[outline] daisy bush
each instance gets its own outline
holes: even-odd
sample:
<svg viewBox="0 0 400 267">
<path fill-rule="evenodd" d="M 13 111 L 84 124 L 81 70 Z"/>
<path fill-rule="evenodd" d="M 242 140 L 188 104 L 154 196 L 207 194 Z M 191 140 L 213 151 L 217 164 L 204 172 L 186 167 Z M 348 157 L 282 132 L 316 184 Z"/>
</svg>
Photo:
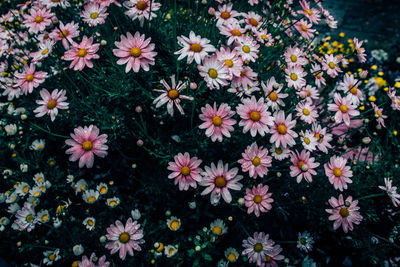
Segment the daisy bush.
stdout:
<svg viewBox="0 0 400 267">
<path fill-rule="evenodd" d="M 260 0 L 229 1 L 225 0 L 192 1 L 178 0 L 16 0 L 0 2 L 0 169 L 3 177 L 0 186 L 0 256 L 10 263 L 28 266 L 207 266 L 340 266 L 396 266 L 400 244 L 399 225 L 400 183 L 398 128 L 400 105 L 400 76 L 383 51 L 367 52 L 364 40 L 327 35 L 329 31 L 338 27 L 337 22 L 320 1 Z"/>
</svg>

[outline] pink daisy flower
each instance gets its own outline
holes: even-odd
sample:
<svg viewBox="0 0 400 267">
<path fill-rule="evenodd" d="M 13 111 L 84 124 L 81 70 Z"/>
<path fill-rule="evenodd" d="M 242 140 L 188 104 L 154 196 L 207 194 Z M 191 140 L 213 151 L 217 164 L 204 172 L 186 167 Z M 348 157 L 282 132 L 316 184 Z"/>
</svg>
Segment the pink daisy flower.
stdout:
<svg viewBox="0 0 400 267">
<path fill-rule="evenodd" d="M 305 150 L 312 151 L 316 150 L 317 142 L 318 142 L 317 139 L 310 130 L 306 130 L 305 132 L 301 131 L 301 138 L 302 144 Z"/>
<path fill-rule="evenodd" d="M 250 131 L 252 137 L 255 137 L 257 135 L 257 131 L 263 137 L 269 130 L 268 126 L 273 126 L 273 120 L 266 104 L 263 98 L 261 98 L 257 101 L 255 97 L 256 96 L 252 96 L 250 100 L 249 98 L 242 99 L 242 104 L 237 105 L 237 112 L 241 118 L 239 125 L 243 127 L 243 133 Z"/>
<path fill-rule="evenodd" d="M 322 69 L 327 72 L 327 73 L 330 77 L 335 78 L 338 74 L 339 72 L 343 72 L 342 71 L 339 66 L 340 58 L 331 54 L 332 55 L 325 54 L 325 60 L 322 61 Z"/>
<path fill-rule="evenodd" d="M 124 13 L 129 17 L 130 17 L 133 21 L 137 19 L 139 20 L 141 26 L 143 26 L 144 22 L 144 20 L 151 20 L 156 17 L 157 17 L 156 11 L 160 10 L 161 4 L 152 0 L 130 0 L 123 3 L 124 7 L 128 8 L 128 10 Z"/>
<path fill-rule="evenodd" d="M 328 133 L 327 132 L 326 128 L 323 128 L 319 125 L 315 123 L 312 126 L 312 131 L 314 135 L 317 139 L 317 148 L 321 151 L 327 154 L 329 149 L 333 147 L 328 143 L 332 140 L 332 134 Z"/>
<path fill-rule="evenodd" d="M 400 204 L 400 194 L 398 193 L 397 192 L 397 188 L 396 186 L 392 186 L 392 180 L 388 178 L 384 178 L 385 186 L 378 186 L 378 187 L 386 192 L 392 201 L 394 207 L 398 207 Z"/>
<path fill-rule="evenodd" d="M 318 64 L 313 64 L 311 69 L 311 73 L 314 75 L 315 79 L 315 85 L 319 88 L 323 87 L 322 86 L 322 85 L 326 85 L 326 81 L 324 77 L 323 76 L 323 72 L 321 66 Z"/>
<path fill-rule="evenodd" d="M 235 50 L 240 57 L 241 57 L 243 61 L 248 61 L 255 62 L 255 61 L 258 57 L 259 48 L 260 46 L 253 38 L 249 36 L 246 36 L 239 40 L 238 40 L 236 45 Z"/>
<path fill-rule="evenodd" d="M 360 63 L 362 63 L 366 62 L 366 55 L 365 50 L 362 46 L 362 45 L 364 41 L 359 42 L 357 38 L 353 38 L 354 48 L 356 52 L 359 59 Z"/>
<path fill-rule="evenodd" d="M 239 88 L 247 90 L 249 87 L 253 87 L 257 82 L 257 78 L 258 74 L 252 70 L 249 66 L 242 66 L 239 77 L 235 76 L 233 78 L 232 83 L 232 87 L 235 88 Z"/>
<path fill-rule="evenodd" d="M 291 160 L 293 165 L 290 168 L 290 173 L 291 177 L 297 177 L 297 183 L 301 182 L 303 178 L 308 182 L 312 182 L 312 175 L 316 175 L 317 174 L 315 170 L 313 170 L 321 164 L 317 162 L 315 162 L 315 158 L 311 157 L 310 156 L 310 152 L 304 150 L 299 154 L 298 150 L 294 152 L 293 151 Z"/>
<path fill-rule="evenodd" d="M 242 170 L 244 172 L 249 172 L 249 176 L 254 179 L 258 177 L 258 176 L 262 178 L 268 173 L 268 167 L 271 167 L 272 157 L 268 156 L 268 149 L 262 147 L 258 147 L 255 142 L 246 148 L 245 153 L 242 153 L 242 159 L 238 160 L 238 163 L 241 164 Z"/>
<path fill-rule="evenodd" d="M 91 2 L 92 3 L 86 4 L 82 13 L 81 12 L 82 21 L 86 22 L 91 28 L 100 24 L 104 24 L 106 19 L 108 15 L 106 6 Z"/>
<path fill-rule="evenodd" d="M 351 177 L 354 175 L 349 166 L 346 166 L 347 160 L 347 159 L 340 157 L 332 156 L 330 159 L 329 163 L 324 164 L 325 173 L 329 179 L 330 183 L 333 184 L 335 189 L 339 189 L 341 191 L 348 188 L 347 183 L 352 183 Z"/>
<path fill-rule="evenodd" d="M 46 27 L 50 25 L 53 21 L 51 20 L 54 15 L 55 14 L 51 13 L 49 9 L 34 7 L 32 7 L 28 16 L 27 14 L 23 17 L 25 18 L 24 23 L 28 28 L 29 32 L 37 33 L 40 32 L 44 31 Z"/>
<path fill-rule="evenodd" d="M 224 86 L 228 85 L 228 81 L 231 77 L 227 66 L 222 62 L 218 60 L 215 54 L 210 57 L 208 56 L 204 59 L 202 65 L 198 65 L 197 67 L 199 71 L 200 76 L 202 76 L 206 82 L 208 87 L 211 89 L 215 88 L 220 90 L 220 86 Z"/>
<path fill-rule="evenodd" d="M 267 82 L 266 86 L 263 81 L 262 83 L 261 81 L 261 85 L 263 89 L 264 93 L 266 97 L 267 106 L 272 108 L 273 111 L 279 110 L 280 108 L 285 106 L 285 104 L 282 100 L 288 96 L 288 94 L 282 93 L 283 84 L 278 84 L 275 79 L 275 77 L 271 77 Z"/>
<path fill-rule="evenodd" d="M 84 128 L 80 127 L 74 129 L 74 134 L 69 134 L 72 138 L 65 141 L 67 145 L 72 146 L 66 152 L 66 154 L 72 154 L 69 158 L 70 161 L 77 161 L 79 158 L 79 168 L 82 168 L 85 164 L 87 168 L 92 168 L 94 161 L 94 155 L 101 157 L 105 157 L 107 154 L 108 146 L 104 144 L 107 142 L 107 135 L 105 134 L 99 135 L 99 130 L 96 126 L 90 125 L 89 127 L 85 126 Z"/>
<path fill-rule="evenodd" d="M 236 17 L 240 16 L 240 13 L 234 10 L 232 10 L 232 3 L 229 3 L 222 6 L 218 6 L 218 11 L 215 12 L 215 15 L 217 19 L 217 26 L 222 25 L 220 24 L 228 25 L 236 22 L 237 24 L 238 20 L 237 21 Z"/>
<path fill-rule="evenodd" d="M 182 60 L 183 58 L 187 57 L 187 64 L 191 64 L 194 59 L 197 64 L 201 64 L 201 62 L 208 54 L 216 51 L 215 47 L 210 44 L 210 40 L 203 38 L 199 35 L 195 35 L 194 31 L 190 31 L 189 37 L 182 36 L 178 37 L 178 44 L 183 48 L 175 52 L 176 55 L 179 55 L 178 60 Z"/>
<path fill-rule="evenodd" d="M 53 40 L 61 40 L 64 48 L 67 50 L 69 49 L 69 43 L 74 43 L 73 38 L 79 36 L 79 24 L 74 22 L 68 23 L 64 25 L 60 20 L 59 28 L 54 29 L 52 33 L 50 35 Z"/>
<path fill-rule="evenodd" d="M 232 117 L 236 112 L 232 111 L 229 105 L 225 103 L 220 104 L 218 110 L 215 101 L 213 107 L 208 104 L 206 106 L 201 108 L 202 114 L 199 115 L 199 117 L 203 122 L 199 127 L 199 129 L 206 129 L 205 133 L 207 137 L 211 137 L 211 139 L 214 143 L 217 140 L 222 143 L 223 136 L 230 138 L 231 136 L 230 132 L 234 131 L 233 125 L 236 125 L 236 120 L 232 119 Z"/>
<path fill-rule="evenodd" d="M 22 91 L 25 95 L 29 93 L 32 93 L 33 89 L 38 87 L 41 83 L 43 83 L 48 76 L 49 75 L 45 72 L 35 71 L 35 65 L 33 64 L 28 65 L 30 66 L 26 65 L 24 67 L 24 72 L 22 73 L 16 73 L 14 74 L 16 78 L 16 82 L 15 86 L 20 87 Z"/>
<path fill-rule="evenodd" d="M 286 50 L 284 54 L 285 58 L 285 60 L 288 66 L 294 66 L 298 65 L 303 66 L 307 64 L 308 62 L 308 61 L 304 56 L 304 55 L 303 51 L 299 48 L 297 47 L 293 47 L 289 46 Z"/>
<path fill-rule="evenodd" d="M 289 66 L 289 67 L 285 69 L 286 77 L 286 82 L 288 83 L 288 87 L 293 87 L 297 90 L 301 89 L 302 87 L 306 86 L 306 81 L 304 78 L 307 74 L 304 70 L 300 65 L 297 65 L 293 66 Z"/>
<path fill-rule="evenodd" d="M 89 259 L 85 254 L 82 258 L 81 261 L 78 262 L 78 266 L 81 267 L 108 267 L 110 266 L 110 262 L 106 261 L 106 257 L 105 255 L 101 256 L 103 257 L 97 258 L 95 253 L 92 253 Z M 96 265 L 95 263 L 96 261 Z"/>
<path fill-rule="evenodd" d="M 145 39 L 145 34 L 141 35 L 137 31 L 133 37 L 128 31 L 126 38 L 124 35 L 121 35 L 121 42 L 114 42 L 118 49 L 113 49 L 114 55 L 120 58 L 117 62 L 118 65 L 126 64 L 125 72 L 128 73 L 132 68 L 134 72 L 138 72 L 141 67 L 145 71 L 149 71 L 149 65 L 155 65 L 155 60 L 154 58 L 158 53 L 153 51 L 155 47 L 154 43 L 150 43 L 151 38 Z"/>
<path fill-rule="evenodd" d="M 265 258 L 260 266 L 263 267 L 277 267 L 279 266 L 277 262 L 278 261 L 283 260 L 285 257 L 282 255 L 280 255 L 282 248 L 278 244 L 276 245 L 272 245 L 273 247 L 267 251 Z M 271 244 L 274 244 L 274 241 L 272 241 L 273 243 Z"/>
<path fill-rule="evenodd" d="M 235 51 L 230 49 L 229 47 L 225 48 L 226 47 L 221 47 L 219 51 L 217 49 L 216 54 L 218 61 L 220 61 L 224 63 L 224 64 L 228 69 L 229 73 L 231 77 L 230 80 L 233 76 L 240 77 L 241 71 L 243 64 L 242 60 L 240 59 Z"/>
<path fill-rule="evenodd" d="M 189 189 L 189 187 L 197 188 L 197 183 L 195 182 L 200 182 L 202 178 L 200 174 L 203 170 L 199 167 L 202 161 L 195 157 L 191 158 L 189 153 L 183 153 L 185 154 L 178 153 L 174 158 L 175 162 L 169 162 L 168 170 L 173 172 L 167 177 L 170 179 L 175 179 L 175 185 L 179 183 L 179 190 L 184 190 L 185 191 Z"/>
<path fill-rule="evenodd" d="M 346 96 L 348 97 L 342 98 L 340 94 L 336 93 L 334 95 L 334 102 L 336 102 L 332 104 L 328 104 L 328 110 L 336 112 L 335 115 L 335 122 L 337 123 L 341 123 L 342 121 L 348 126 L 350 126 L 350 121 L 351 117 L 359 116 L 359 112 L 353 104 L 351 104 L 351 97 L 350 95 Z"/>
<path fill-rule="evenodd" d="M 300 1 L 300 3 L 303 10 L 301 10 L 297 11 L 297 13 L 301 14 L 308 18 L 311 23 L 316 24 L 320 21 L 320 13 L 318 9 L 314 8 L 310 8 L 310 2 L 308 2 L 304 0 Z"/>
<path fill-rule="evenodd" d="M 255 232 L 253 236 L 254 237 L 249 237 L 241 242 L 244 249 L 242 252 L 242 255 L 247 257 L 248 258 L 250 263 L 256 263 L 260 267 L 262 263 L 266 257 L 268 252 L 272 250 L 273 248 L 274 243 L 275 242 L 270 239 L 269 240 L 269 235 L 262 232 Z"/>
<path fill-rule="evenodd" d="M 72 61 L 69 68 L 80 71 L 86 66 L 89 68 L 93 68 L 93 64 L 90 60 L 100 58 L 100 56 L 96 54 L 99 48 L 99 44 L 93 44 L 93 37 L 87 38 L 87 36 L 83 36 L 81 44 L 73 43 L 70 50 L 66 51 L 64 55 L 64 60 L 68 61 Z"/>
<path fill-rule="evenodd" d="M 132 218 L 129 218 L 124 226 L 119 220 L 115 221 L 115 225 L 111 224 L 107 229 L 107 234 L 106 236 L 109 241 L 105 246 L 106 248 L 111 250 L 111 255 L 119 251 L 119 256 L 121 260 L 125 260 L 127 252 L 131 256 L 133 256 L 133 250 L 141 251 L 140 243 L 141 244 L 145 243 L 143 236 L 143 231 L 140 224 L 136 221 L 132 222 Z"/>
<path fill-rule="evenodd" d="M 375 103 L 371 102 L 371 104 L 374 110 L 375 114 L 376 121 L 377 121 L 379 126 L 386 127 L 384 121 L 389 116 L 382 114 L 383 110 L 383 108 L 379 108 Z"/>
<path fill-rule="evenodd" d="M 310 102 L 311 102 L 314 100 L 318 100 L 319 98 L 319 94 L 318 90 L 314 87 L 310 85 L 305 86 L 307 87 L 303 87 L 298 91 L 296 93 L 301 99 L 306 100 Z"/>
<path fill-rule="evenodd" d="M 312 24 L 303 19 L 302 19 L 297 22 L 296 22 L 294 26 L 297 30 L 302 36 L 304 38 L 308 40 L 312 39 L 314 36 L 314 34 L 312 34 L 316 31 L 315 29 L 311 29 L 312 25 Z"/>
<path fill-rule="evenodd" d="M 60 90 L 60 91 L 57 89 L 53 90 L 51 94 L 50 94 L 48 90 L 44 89 L 43 88 L 40 92 L 40 96 L 42 97 L 42 100 L 36 100 L 36 103 L 40 105 L 41 105 L 33 111 L 38 114 L 34 115 L 37 117 L 41 117 L 45 115 L 49 115 L 51 119 L 51 121 L 54 121 L 58 113 L 58 109 L 68 109 L 69 105 L 67 101 L 66 103 L 67 97 L 65 97 L 66 91 L 64 90 Z"/>
<path fill-rule="evenodd" d="M 288 148 L 278 147 L 274 144 L 272 144 L 272 146 L 270 150 L 271 154 L 274 158 L 275 159 L 281 161 L 289 157 L 291 154 L 292 153 L 290 149 Z"/>
<path fill-rule="evenodd" d="M 250 190 L 251 189 L 246 189 L 246 194 L 244 197 L 245 202 L 245 206 L 248 208 L 247 213 L 250 214 L 254 212 L 257 218 L 258 216 L 259 218 L 260 212 L 264 213 L 267 212 L 272 209 L 271 203 L 275 201 L 271 198 L 272 194 L 273 193 L 268 193 L 268 191 L 269 187 L 267 185 L 263 186 L 263 184 L 259 184 L 257 187 L 255 186 Z"/>
<path fill-rule="evenodd" d="M 206 195 L 211 193 L 210 201 L 212 205 L 217 205 L 219 202 L 222 194 L 222 197 L 226 203 L 230 203 L 232 200 L 232 196 L 228 189 L 235 190 L 241 190 L 242 184 L 238 182 L 244 177 L 238 174 L 238 168 L 229 169 L 228 163 L 224 165 L 222 161 L 219 159 L 217 166 L 212 162 L 210 167 L 206 166 L 203 173 L 203 180 L 199 184 L 206 187 L 200 195 Z"/>
<path fill-rule="evenodd" d="M 224 24 L 220 26 L 219 25 L 220 34 L 228 37 L 226 44 L 230 46 L 232 44 L 243 39 L 245 31 L 245 29 L 243 29 L 239 23 L 233 23 L 229 24 Z"/>
<path fill-rule="evenodd" d="M 259 26 L 260 26 L 262 21 L 262 17 L 252 11 L 248 12 L 241 15 L 244 17 L 241 21 L 241 22 L 246 23 L 245 29 L 248 29 L 254 32 L 258 31 Z"/>
<path fill-rule="evenodd" d="M 40 43 L 39 44 L 39 50 L 30 54 L 30 55 L 32 58 L 32 63 L 35 64 L 38 62 L 42 61 L 43 59 L 48 57 L 51 53 L 52 52 L 55 41 L 51 40 L 52 39 L 47 39 Z"/>
<path fill-rule="evenodd" d="M 356 105 L 357 105 L 361 102 L 360 101 L 364 99 L 364 96 L 362 90 L 360 90 L 356 87 L 360 84 L 360 81 L 356 80 L 354 77 L 354 75 L 350 75 L 346 73 L 344 76 L 343 81 L 338 84 L 338 89 L 343 91 L 347 94 L 351 96 L 352 103 Z"/>
<path fill-rule="evenodd" d="M 284 148 L 292 146 L 296 144 L 294 139 L 299 135 L 291 129 L 296 125 L 296 121 L 292 119 L 292 113 L 286 119 L 285 116 L 284 111 L 281 110 L 274 113 L 273 118 L 274 119 L 273 124 L 270 130 L 270 132 L 272 135 L 269 142 L 274 144 L 278 147 L 281 146 Z"/>
<path fill-rule="evenodd" d="M 300 101 L 296 106 L 297 115 L 300 119 L 308 124 L 311 124 L 315 122 L 319 115 L 318 114 L 317 110 L 310 102 L 306 101 Z"/>
<path fill-rule="evenodd" d="M 333 228 L 335 230 L 342 226 L 344 232 L 347 234 L 348 230 L 353 231 L 353 224 L 359 224 L 363 219 L 359 212 L 359 207 L 357 206 L 358 200 L 353 201 L 351 196 L 347 197 L 345 202 L 341 193 L 338 199 L 331 197 L 328 202 L 333 209 L 326 209 L 326 212 L 330 214 L 329 219 L 330 221 L 334 221 Z"/>
<path fill-rule="evenodd" d="M 187 96 L 181 94 L 181 90 L 185 89 L 187 85 L 181 81 L 178 81 L 178 82 L 177 86 L 175 80 L 175 75 L 171 75 L 171 88 L 163 78 L 160 82 L 166 89 L 167 90 L 165 90 L 154 89 L 154 91 L 163 93 L 155 99 L 154 98 L 153 104 L 156 104 L 156 108 L 157 108 L 167 103 L 167 109 L 168 113 L 172 116 L 174 115 L 174 108 L 173 110 L 174 105 L 176 106 L 182 115 L 184 115 L 184 112 L 180 104 L 181 99 L 182 100 L 189 100 L 191 101 L 195 98 Z"/>
</svg>

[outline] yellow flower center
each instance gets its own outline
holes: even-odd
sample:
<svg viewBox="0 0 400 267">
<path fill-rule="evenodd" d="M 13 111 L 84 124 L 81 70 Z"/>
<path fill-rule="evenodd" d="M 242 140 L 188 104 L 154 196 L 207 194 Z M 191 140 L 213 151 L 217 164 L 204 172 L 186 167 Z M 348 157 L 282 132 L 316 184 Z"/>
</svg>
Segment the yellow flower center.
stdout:
<svg viewBox="0 0 400 267">
<path fill-rule="evenodd" d="M 183 166 L 181 169 L 181 174 L 185 176 L 188 176 L 190 174 L 191 170 L 188 166 Z"/>
<path fill-rule="evenodd" d="M 93 226 L 94 225 L 94 221 L 92 220 L 88 220 L 87 223 L 89 226 Z"/>
<path fill-rule="evenodd" d="M 290 80 L 297 81 L 298 77 L 296 73 L 291 73 L 290 78 L 292 79 Z"/>
<path fill-rule="evenodd" d="M 80 57 L 85 57 L 87 54 L 87 50 L 84 48 L 80 49 L 79 49 L 77 54 L 79 58 Z"/>
<path fill-rule="evenodd" d="M 263 249 L 263 245 L 260 243 L 256 243 L 253 247 L 254 251 L 257 252 L 261 252 Z"/>
<path fill-rule="evenodd" d="M 260 113 L 256 111 L 252 111 L 250 114 L 250 119 L 255 122 L 258 122 L 259 121 L 261 117 Z"/>
<path fill-rule="evenodd" d="M 347 208 L 341 208 L 339 212 L 340 215 L 344 218 L 349 216 L 349 212 Z"/>
<path fill-rule="evenodd" d="M 88 198 L 87 201 L 88 203 L 92 203 L 96 201 L 96 198 L 93 196 L 92 196 Z"/>
<path fill-rule="evenodd" d="M 382 114 L 380 110 L 377 110 L 376 113 L 379 117 L 382 117 Z"/>
<path fill-rule="evenodd" d="M 71 267 L 79 267 L 79 262 L 78 261 L 74 261 L 71 265 Z M 54 1 L 55 0 L 53 0 L 53 1 Z"/>
<path fill-rule="evenodd" d="M 29 82 L 33 81 L 34 77 L 34 75 L 30 74 L 28 74 L 25 79 L 26 79 L 27 82 Z"/>
<path fill-rule="evenodd" d="M 52 253 L 53 254 L 50 254 L 48 258 L 49 258 L 50 261 L 54 261 L 56 257 L 56 255 Z"/>
<path fill-rule="evenodd" d="M 248 20 L 250 21 L 249 22 L 252 26 L 256 27 L 258 25 L 258 21 L 256 19 L 252 18 Z"/>
<path fill-rule="evenodd" d="M 113 201 L 110 201 L 109 205 L 113 207 L 114 206 L 118 204 L 117 201 L 111 200 Z"/>
<path fill-rule="evenodd" d="M 306 9 L 305 11 L 310 17 L 312 14 L 312 13 L 310 9 Z"/>
<path fill-rule="evenodd" d="M 279 134 L 283 135 L 287 133 L 287 129 L 285 125 L 281 124 L 280 123 L 277 127 L 277 130 Z"/>
<path fill-rule="evenodd" d="M 241 36 L 242 34 L 239 30 L 235 29 L 231 31 L 231 34 L 234 36 Z"/>
<path fill-rule="evenodd" d="M 232 65 L 234 65 L 232 60 L 228 59 L 225 60 L 225 65 L 229 67 L 230 68 L 234 66 Z"/>
<path fill-rule="evenodd" d="M 85 141 L 84 141 L 82 145 L 82 149 L 86 151 L 89 151 L 93 149 L 93 143 L 91 141 L 87 140 Z"/>
<path fill-rule="evenodd" d="M 69 32 L 66 30 L 62 30 L 61 32 L 60 30 L 59 36 L 60 38 L 64 38 L 64 35 L 65 37 L 68 36 Z"/>
<path fill-rule="evenodd" d="M 23 189 L 23 192 L 26 193 L 27 193 L 28 189 L 28 187 L 26 185 Z"/>
<path fill-rule="evenodd" d="M 236 261 L 236 257 L 233 253 L 229 253 L 231 254 L 228 254 L 227 259 L 231 262 L 232 262 Z"/>
<path fill-rule="evenodd" d="M 301 25 L 300 28 L 302 31 L 306 32 L 308 30 L 306 26 L 305 25 Z"/>
<path fill-rule="evenodd" d="M 174 99 L 178 98 L 179 94 L 178 90 L 174 89 L 170 89 L 172 90 L 168 91 L 168 96 L 171 100 L 175 100 Z"/>
<path fill-rule="evenodd" d="M 259 166 L 261 163 L 261 159 L 257 156 L 253 158 L 255 159 L 252 160 L 252 164 L 255 166 Z"/>
<path fill-rule="evenodd" d="M 54 109 L 56 107 L 57 103 L 57 101 L 55 100 L 50 100 L 47 104 L 47 108 L 50 109 Z"/>
<path fill-rule="evenodd" d="M 266 255 L 265 259 L 266 257 L 266 262 L 270 263 L 271 261 L 272 263 L 272 257 L 268 255 Z"/>
<path fill-rule="evenodd" d="M 269 94 L 269 99 L 274 102 L 277 101 L 278 97 L 278 95 L 274 92 L 273 92 Z"/>
<path fill-rule="evenodd" d="M 335 64 L 333 62 L 329 62 L 328 65 L 330 69 L 335 69 Z"/>
<path fill-rule="evenodd" d="M 302 170 L 303 172 L 303 166 L 305 166 L 305 163 L 303 161 L 299 161 L 298 164 L 298 168 Z"/>
<path fill-rule="evenodd" d="M 255 195 L 253 199 L 254 203 L 259 204 L 262 202 L 262 197 L 259 195 Z"/>
<path fill-rule="evenodd" d="M 215 116 L 212 118 L 212 122 L 214 126 L 218 126 L 217 127 L 222 125 L 222 118 L 219 116 Z"/>
<path fill-rule="evenodd" d="M 306 239 L 304 238 L 300 238 L 300 242 L 303 246 L 304 245 L 306 244 Z"/>
<path fill-rule="evenodd" d="M 132 57 L 139 58 L 137 57 L 141 56 L 141 49 L 137 47 L 134 47 L 130 49 L 130 54 Z"/>
<path fill-rule="evenodd" d="M 141 10 L 141 11 L 145 10 L 148 6 L 147 2 L 145 1 L 139 1 L 136 5 L 137 9 Z"/>
<path fill-rule="evenodd" d="M 101 187 L 100 189 L 100 193 L 103 194 L 105 194 L 107 192 L 107 188 L 105 187 Z"/>
<path fill-rule="evenodd" d="M 343 113 L 347 113 L 348 109 L 347 106 L 346 106 L 342 104 L 339 106 L 340 111 Z"/>
<path fill-rule="evenodd" d="M 297 58 L 296 55 L 291 55 L 290 58 L 293 63 L 297 62 Z"/>
<path fill-rule="evenodd" d="M 92 13 L 90 15 L 91 20 L 92 19 L 97 19 L 99 16 L 100 15 L 96 12 Z"/>
<path fill-rule="evenodd" d="M 190 47 L 190 50 L 194 52 L 198 52 L 202 51 L 202 47 L 201 45 L 197 43 L 193 43 Z"/>
<path fill-rule="evenodd" d="M 158 252 L 161 252 L 164 248 L 164 244 L 163 243 L 159 243 L 159 247 L 155 250 Z"/>
<path fill-rule="evenodd" d="M 242 48 L 242 51 L 246 53 L 249 53 L 250 51 L 250 47 L 246 45 L 245 44 Z"/>
<path fill-rule="evenodd" d="M 38 16 L 35 18 L 35 22 L 37 23 L 41 23 L 44 19 L 42 16 Z"/>
<path fill-rule="evenodd" d="M 47 49 L 44 49 L 41 53 L 42 55 L 46 55 L 49 51 L 49 49 L 45 48 Z"/>
<path fill-rule="evenodd" d="M 333 173 L 336 177 L 340 177 L 342 174 L 342 172 L 340 168 L 334 168 Z"/>
<path fill-rule="evenodd" d="M 215 79 L 218 77 L 218 73 L 215 69 L 211 68 L 208 70 L 208 74 L 210 78 Z"/>
<path fill-rule="evenodd" d="M 175 231 L 176 230 L 178 229 L 180 225 L 179 221 L 175 220 L 171 222 L 170 228 Z"/>
<path fill-rule="evenodd" d="M 215 180 L 215 182 L 214 182 L 216 187 L 221 188 L 225 187 L 227 183 L 226 179 L 222 176 L 218 176 Z"/>
<path fill-rule="evenodd" d="M 125 232 L 121 233 L 119 237 L 119 241 L 122 243 L 126 243 L 130 240 L 130 236 L 129 233 Z"/>
<path fill-rule="evenodd" d="M 43 221 L 41 222 L 46 222 L 48 218 L 48 215 L 43 215 L 41 220 Z"/>
<path fill-rule="evenodd" d="M 275 153 L 279 155 L 282 154 L 283 150 L 279 147 L 278 147 L 276 148 L 275 149 Z"/>
<path fill-rule="evenodd" d="M 219 226 L 214 226 L 212 230 L 213 232 L 214 233 L 218 235 L 221 235 L 222 231 L 222 228 Z"/>
<path fill-rule="evenodd" d="M 310 115 L 310 111 L 308 109 L 304 108 L 302 111 L 303 114 L 307 116 Z"/>
<path fill-rule="evenodd" d="M 223 12 L 222 12 L 220 16 L 221 18 L 226 20 L 227 19 L 231 17 L 230 13 L 226 11 L 225 11 Z"/>
<path fill-rule="evenodd" d="M 307 145 L 311 143 L 310 139 L 307 137 L 305 139 L 304 137 L 304 141 Z"/>
<path fill-rule="evenodd" d="M 34 217 L 33 216 L 29 214 L 26 218 L 26 221 L 29 222 L 33 221 Z"/>
</svg>

